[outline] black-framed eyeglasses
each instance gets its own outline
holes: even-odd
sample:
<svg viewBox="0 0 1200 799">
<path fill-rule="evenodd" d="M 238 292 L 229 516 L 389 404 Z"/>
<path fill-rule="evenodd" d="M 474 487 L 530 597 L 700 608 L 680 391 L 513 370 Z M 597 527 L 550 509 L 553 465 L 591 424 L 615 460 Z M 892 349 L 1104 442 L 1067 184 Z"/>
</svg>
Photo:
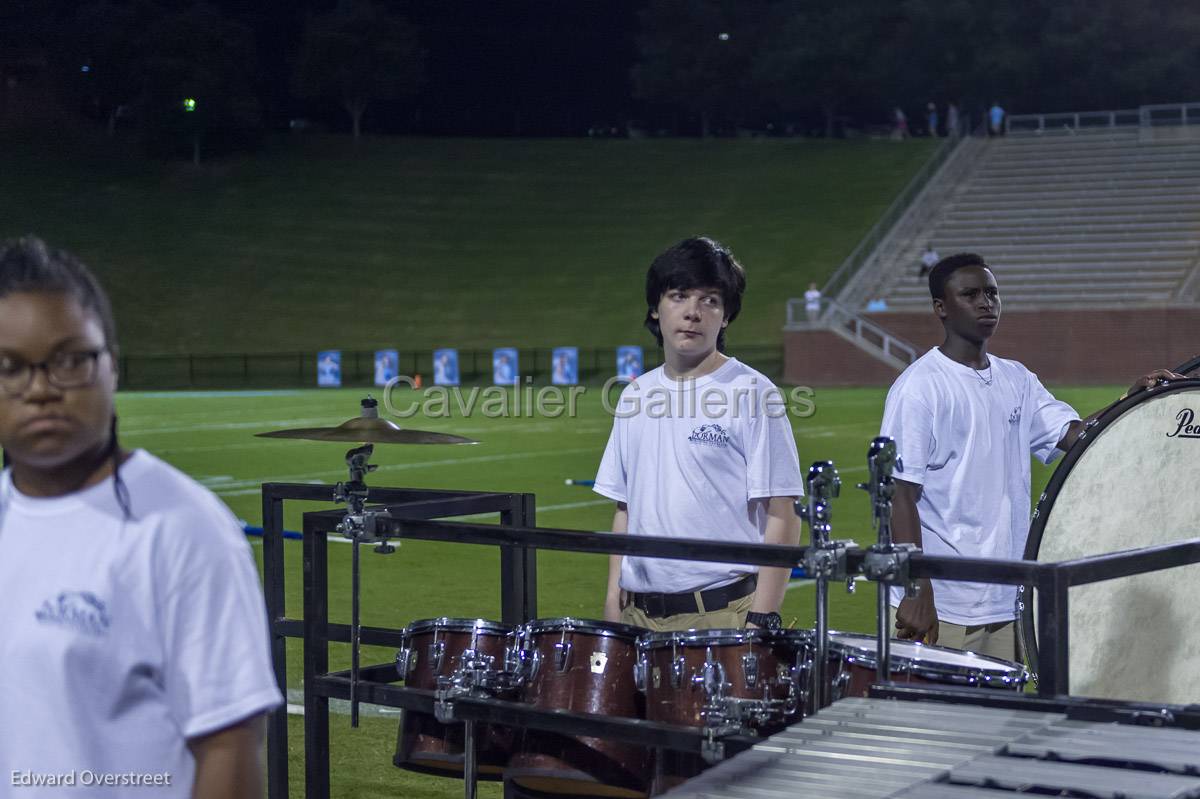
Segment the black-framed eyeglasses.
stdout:
<svg viewBox="0 0 1200 799">
<path fill-rule="evenodd" d="M 73 389 L 91 386 L 97 379 L 99 357 L 108 350 L 102 348 L 86 350 L 69 350 L 56 353 L 46 360 L 35 363 L 11 356 L 0 354 L 0 392 L 10 397 L 22 396 L 32 384 L 35 372 L 39 369 L 44 371 L 49 383 L 59 389 Z"/>
</svg>

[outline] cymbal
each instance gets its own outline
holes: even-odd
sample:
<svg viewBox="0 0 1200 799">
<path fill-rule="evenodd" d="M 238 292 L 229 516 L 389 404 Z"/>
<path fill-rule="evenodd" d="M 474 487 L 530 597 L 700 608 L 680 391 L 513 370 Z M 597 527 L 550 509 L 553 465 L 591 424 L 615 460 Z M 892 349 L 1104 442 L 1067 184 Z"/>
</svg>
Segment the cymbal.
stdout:
<svg viewBox="0 0 1200 799">
<path fill-rule="evenodd" d="M 389 420 L 379 418 L 357 417 L 335 427 L 300 428 L 257 433 L 257 437 L 296 439 L 316 441 L 359 443 L 425 444 L 478 444 L 475 440 L 452 434 L 401 428 Z"/>
</svg>

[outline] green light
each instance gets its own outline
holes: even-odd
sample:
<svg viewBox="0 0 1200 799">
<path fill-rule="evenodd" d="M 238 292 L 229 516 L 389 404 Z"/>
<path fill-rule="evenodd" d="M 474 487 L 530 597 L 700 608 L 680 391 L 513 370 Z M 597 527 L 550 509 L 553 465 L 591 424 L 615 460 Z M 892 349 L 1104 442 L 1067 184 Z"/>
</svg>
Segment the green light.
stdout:
<svg viewBox="0 0 1200 799">
<path fill-rule="evenodd" d="M 187 98 L 183 100 L 183 107 L 186 112 L 193 112 L 196 110 L 197 102 L 194 98 Z"/>
</svg>

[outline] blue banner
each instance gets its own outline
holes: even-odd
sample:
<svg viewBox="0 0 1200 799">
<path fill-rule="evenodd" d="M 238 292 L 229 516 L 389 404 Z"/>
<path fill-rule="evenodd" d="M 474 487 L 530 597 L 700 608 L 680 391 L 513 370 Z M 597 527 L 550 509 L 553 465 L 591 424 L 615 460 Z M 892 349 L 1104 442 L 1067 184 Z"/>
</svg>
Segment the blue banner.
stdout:
<svg viewBox="0 0 1200 799">
<path fill-rule="evenodd" d="M 617 348 L 616 362 L 617 376 L 624 379 L 633 380 L 643 373 L 643 349 L 639 346 L 622 346 Z"/>
<path fill-rule="evenodd" d="M 379 386 L 385 386 L 398 376 L 398 350 L 379 350 L 375 352 L 374 363 L 374 385 Z"/>
<path fill-rule="evenodd" d="M 460 382 L 458 355 L 457 349 L 447 348 L 435 350 L 433 355 L 434 377 L 434 384 L 440 386 L 458 386 Z"/>
<path fill-rule="evenodd" d="M 341 372 L 341 350 L 319 351 L 317 358 L 317 384 L 321 387 L 340 387 L 342 383 Z"/>
<path fill-rule="evenodd" d="M 498 348 L 493 351 L 493 380 L 496 385 L 517 385 L 519 372 L 518 353 L 515 348 Z"/>
<path fill-rule="evenodd" d="M 552 384 L 557 385 L 574 385 L 578 383 L 578 368 L 579 364 L 577 347 L 560 347 L 553 350 L 552 371 Z"/>
</svg>

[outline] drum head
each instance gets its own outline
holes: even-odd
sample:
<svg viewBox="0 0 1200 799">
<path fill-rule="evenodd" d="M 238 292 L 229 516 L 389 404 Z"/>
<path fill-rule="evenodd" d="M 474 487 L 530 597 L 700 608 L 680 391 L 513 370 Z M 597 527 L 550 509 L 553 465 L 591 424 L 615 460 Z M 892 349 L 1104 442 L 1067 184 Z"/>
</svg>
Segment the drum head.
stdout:
<svg viewBox="0 0 1200 799">
<path fill-rule="evenodd" d="M 966 651 L 906 640 L 892 639 L 890 643 L 891 662 L 893 667 L 915 668 L 922 671 L 946 675 L 986 677 L 993 681 L 1024 682 L 1024 669 L 1015 663 Z M 877 642 L 874 636 L 852 633 L 843 633 L 830 631 L 830 651 L 839 656 L 853 656 L 857 662 L 870 669 L 877 668 Z"/>
<path fill-rule="evenodd" d="M 1200 535 L 1200 380 L 1190 379 L 1134 395 L 1108 410 L 1082 440 L 1064 457 L 1039 501 L 1031 527 L 1025 557 L 1043 562 L 1055 562 L 1175 542 Z M 1200 568 L 1199 564 L 1073 587 L 1069 591 L 1069 688 L 1072 695 L 1183 704 L 1200 701 Z M 1024 650 L 1036 672 L 1036 606 L 1035 601 L 1023 601 L 1019 623 Z"/>
</svg>

